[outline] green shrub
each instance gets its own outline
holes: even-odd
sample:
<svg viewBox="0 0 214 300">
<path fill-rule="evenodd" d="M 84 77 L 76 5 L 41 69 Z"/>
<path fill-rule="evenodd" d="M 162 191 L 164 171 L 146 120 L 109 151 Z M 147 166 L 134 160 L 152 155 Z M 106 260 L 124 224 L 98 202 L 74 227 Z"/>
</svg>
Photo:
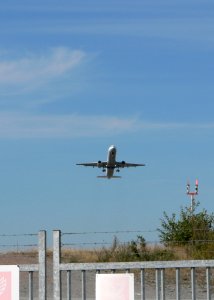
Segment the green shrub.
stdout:
<svg viewBox="0 0 214 300">
<path fill-rule="evenodd" d="M 203 259 L 208 258 L 212 258 L 214 253 L 214 217 L 213 213 L 209 215 L 205 209 L 200 212 L 196 214 L 196 209 L 200 203 L 197 203 L 192 211 L 186 207 L 181 209 L 179 218 L 176 218 L 176 214 L 174 212 L 170 218 L 165 211 L 164 216 L 161 220 L 161 228 L 158 228 L 160 240 L 160 242 L 166 246 L 173 248 L 174 246 L 184 247 L 188 256 L 192 258 L 199 258 Z"/>
</svg>

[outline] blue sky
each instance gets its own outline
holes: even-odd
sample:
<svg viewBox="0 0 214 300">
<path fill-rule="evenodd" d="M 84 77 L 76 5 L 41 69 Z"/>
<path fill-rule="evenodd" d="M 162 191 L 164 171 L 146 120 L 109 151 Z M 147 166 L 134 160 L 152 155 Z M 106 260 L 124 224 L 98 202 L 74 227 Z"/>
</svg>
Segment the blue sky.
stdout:
<svg viewBox="0 0 214 300">
<path fill-rule="evenodd" d="M 1 233 L 36 232 L 41 229 L 47 229 L 50 235 L 53 229 L 60 229 L 65 232 L 132 230 L 153 231 L 158 227 L 164 210 L 168 213 L 179 212 L 180 207 L 191 203 L 185 194 L 187 178 L 194 185 L 195 178 L 199 178 L 199 194 L 200 208 L 206 208 L 209 212 L 213 212 L 214 126 L 213 80 L 214 76 L 213 60 L 214 52 L 214 4 L 210 1 L 131 0 L 121 1 L 67 1 L 11 1 L 1 3 L 0 20 L 0 127 Z M 95 177 L 101 173 L 99 169 L 76 167 L 75 162 L 106 160 L 107 148 L 114 143 L 118 150 L 118 160 L 146 163 L 146 168 L 122 170 L 122 180 L 100 180 Z M 147 240 L 157 240 L 157 233 L 144 232 Z"/>
</svg>

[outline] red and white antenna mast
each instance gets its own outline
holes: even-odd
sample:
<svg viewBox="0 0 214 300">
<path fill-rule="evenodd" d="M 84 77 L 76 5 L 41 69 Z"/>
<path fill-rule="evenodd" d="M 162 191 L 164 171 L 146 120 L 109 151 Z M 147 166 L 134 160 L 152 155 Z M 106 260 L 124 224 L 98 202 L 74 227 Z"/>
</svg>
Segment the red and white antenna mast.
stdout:
<svg viewBox="0 0 214 300">
<path fill-rule="evenodd" d="M 191 183 L 187 182 L 187 195 L 190 196 L 191 200 L 191 204 L 190 209 L 192 213 L 194 209 L 196 203 L 195 202 L 195 196 L 199 195 L 198 194 L 198 179 L 196 179 L 195 184 L 195 188 L 194 192 L 191 192 L 190 189 L 190 184 Z"/>
</svg>

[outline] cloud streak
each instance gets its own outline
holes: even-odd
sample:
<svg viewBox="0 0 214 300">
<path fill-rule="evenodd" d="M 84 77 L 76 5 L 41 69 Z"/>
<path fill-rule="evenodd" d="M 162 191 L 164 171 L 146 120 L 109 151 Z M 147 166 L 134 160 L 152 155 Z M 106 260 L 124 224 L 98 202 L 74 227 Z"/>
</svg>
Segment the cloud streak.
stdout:
<svg viewBox="0 0 214 300">
<path fill-rule="evenodd" d="M 36 24 L 36 26 L 29 27 L 21 25 L 17 28 L 17 33 L 21 32 L 29 34 L 54 35 L 65 34 L 70 35 L 103 36 L 141 37 L 174 41 L 187 41 L 189 46 L 193 42 L 198 44 L 202 42 L 213 47 L 214 40 L 213 35 L 213 20 L 212 16 L 190 15 L 183 16 L 175 15 L 173 18 L 165 15 L 157 15 L 159 16 L 148 18 L 146 15 L 145 18 L 136 16 L 135 18 L 128 18 L 121 20 L 117 18 L 107 18 L 95 21 L 89 18 L 79 22 L 79 19 L 64 19 L 57 23 L 47 23 L 45 22 L 40 25 Z M 8 34 L 11 28 L 7 28 Z M 11 30 L 15 30 L 13 26 Z"/>
<path fill-rule="evenodd" d="M 35 115 L 16 113 L 0 113 L 0 138 L 64 138 L 87 137 L 121 134 L 130 130 L 132 131 L 136 126 L 136 120 L 131 118 L 124 119 L 115 117 L 99 116 L 83 116 L 72 114 L 74 115 L 42 115 Z"/>
<path fill-rule="evenodd" d="M 111 116 L 88 116 L 72 114 L 70 115 L 38 115 L 4 112 L 0 114 L 0 139 L 7 139 L 52 138 L 58 139 L 59 138 L 99 137 L 104 136 L 114 136 L 122 134 L 130 134 L 135 132 L 150 131 L 181 130 L 193 129 L 212 130 L 214 129 L 214 123 L 204 124 L 173 123 L 159 123 L 145 122 L 136 117 L 122 118 Z"/>
<path fill-rule="evenodd" d="M 53 49 L 45 55 L 39 55 L 31 54 L 26 57 L 14 60 L 10 59 L 11 60 L 0 58 L 0 85 L 4 85 L 25 84 L 32 82 L 37 82 L 36 83 L 49 80 L 53 78 L 61 76 L 67 72 L 71 71 L 75 67 L 81 63 L 86 55 L 83 51 L 77 50 L 71 50 L 67 48 L 63 47 L 60 47 Z"/>
</svg>

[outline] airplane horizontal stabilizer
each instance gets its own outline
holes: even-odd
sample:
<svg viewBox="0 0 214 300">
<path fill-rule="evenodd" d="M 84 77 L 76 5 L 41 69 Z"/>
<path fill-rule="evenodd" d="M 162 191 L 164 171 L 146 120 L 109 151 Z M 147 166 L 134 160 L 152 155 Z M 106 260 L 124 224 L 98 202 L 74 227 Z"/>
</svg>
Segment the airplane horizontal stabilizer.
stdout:
<svg viewBox="0 0 214 300">
<path fill-rule="evenodd" d="M 109 179 L 114 178 L 121 178 L 121 176 L 111 176 L 110 178 L 106 176 L 97 176 L 97 178 L 105 178 Z"/>
</svg>

